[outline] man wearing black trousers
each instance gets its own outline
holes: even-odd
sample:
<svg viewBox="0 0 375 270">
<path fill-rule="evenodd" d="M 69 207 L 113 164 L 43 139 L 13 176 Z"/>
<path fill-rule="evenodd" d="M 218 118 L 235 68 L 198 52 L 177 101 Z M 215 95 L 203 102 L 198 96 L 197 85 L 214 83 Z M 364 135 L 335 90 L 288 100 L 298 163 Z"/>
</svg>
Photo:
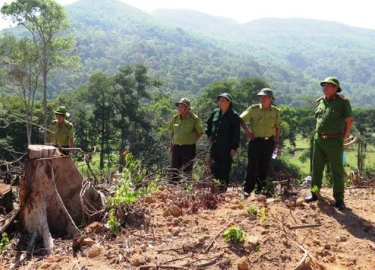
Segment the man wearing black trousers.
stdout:
<svg viewBox="0 0 375 270">
<path fill-rule="evenodd" d="M 232 108 L 232 104 L 233 100 L 231 95 L 227 93 L 223 93 L 217 97 L 218 104 L 218 108 L 213 111 L 207 122 L 206 134 L 211 142 L 210 148 L 211 166 L 211 171 L 215 180 L 220 180 L 220 192 L 224 192 L 227 190 L 232 163 L 232 159 L 237 155 L 237 148 L 239 147 L 240 133 L 240 117 Z"/>
<path fill-rule="evenodd" d="M 273 92 L 268 88 L 264 88 L 257 94 L 260 98 L 260 104 L 256 104 L 251 106 L 241 114 L 241 125 L 245 132 L 248 139 L 250 140 L 248 146 L 248 163 L 244 186 L 244 196 L 245 198 L 249 197 L 257 184 L 256 194 L 260 194 L 265 185 L 273 150 L 278 147 L 280 132 L 280 122 L 281 122 L 279 109 L 271 104 L 272 100 L 274 99 Z M 250 130 L 246 125 L 246 121 L 250 121 Z"/>
<path fill-rule="evenodd" d="M 190 112 L 191 108 L 190 102 L 187 98 L 183 98 L 175 104 L 178 112 L 172 119 L 169 126 L 171 133 L 169 149 L 169 152 L 172 157 L 169 178 L 171 183 L 175 184 L 181 180 L 181 175 L 188 179 L 192 177 L 193 165 L 193 161 L 196 155 L 196 142 L 200 139 L 203 134 L 203 127 L 198 116 Z"/>
</svg>

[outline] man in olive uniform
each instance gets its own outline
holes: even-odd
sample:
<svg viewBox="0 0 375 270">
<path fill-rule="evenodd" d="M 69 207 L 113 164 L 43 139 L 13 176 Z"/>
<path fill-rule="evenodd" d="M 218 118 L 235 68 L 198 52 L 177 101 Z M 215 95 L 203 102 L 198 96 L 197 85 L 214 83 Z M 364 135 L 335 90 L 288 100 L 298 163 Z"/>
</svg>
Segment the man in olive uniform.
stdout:
<svg viewBox="0 0 375 270">
<path fill-rule="evenodd" d="M 317 100 L 318 104 L 315 111 L 316 125 L 316 133 L 314 139 L 313 162 L 312 182 L 311 184 L 312 194 L 304 199 L 308 202 L 317 201 L 317 193 L 321 188 L 323 172 L 326 164 L 328 162 L 333 178 L 333 195 L 336 201 L 335 206 L 342 211 L 346 208 L 344 201 L 344 179 L 343 156 L 343 146 L 344 140 L 348 138 L 352 126 L 353 120 L 351 106 L 349 100 L 343 96 L 336 94 L 342 91 L 338 79 L 334 77 L 329 77 L 320 83 L 324 95 Z"/>
<path fill-rule="evenodd" d="M 211 171 L 215 179 L 220 181 L 220 192 L 225 192 L 229 183 L 229 177 L 232 164 L 232 160 L 237 154 L 237 148 L 239 147 L 240 135 L 240 119 L 238 114 L 233 110 L 232 105 L 233 100 L 231 95 L 227 93 L 223 93 L 217 97 L 218 104 L 218 108 L 214 110 L 207 121 L 206 135 L 207 135 L 211 143 L 210 147 L 211 167 Z"/>
<path fill-rule="evenodd" d="M 64 106 L 60 106 L 55 112 L 56 119 L 52 123 L 51 131 L 53 131 L 54 132 L 50 134 L 49 138 L 49 142 L 53 145 L 60 148 L 70 148 L 74 147 L 73 127 L 72 123 L 66 120 L 66 119 L 71 114 L 69 114 Z M 67 155 L 69 154 L 69 150 L 61 150 L 61 154 Z"/>
<path fill-rule="evenodd" d="M 257 94 L 260 98 L 260 104 L 256 104 L 251 106 L 241 114 L 241 125 L 245 132 L 248 139 L 250 140 L 248 144 L 248 161 L 247 170 L 244 183 L 244 196 L 245 198 L 249 197 L 257 184 L 256 194 L 260 194 L 265 185 L 273 150 L 278 147 L 280 132 L 280 124 L 281 120 L 280 115 L 280 110 L 271 104 L 274 98 L 273 93 L 270 88 L 264 88 Z M 250 120 L 250 129 L 245 123 Z"/>
<path fill-rule="evenodd" d="M 203 134 L 203 127 L 198 116 L 190 112 L 191 108 L 190 102 L 187 98 L 183 98 L 175 104 L 178 110 L 178 114 L 173 117 L 168 128 L 171 132 L 169 148 L 169 152 L 172 156 L 171 167 L 170 165 L 171 171 L 170 179 L 172 183 L 176 183 L 180 179 L 181 173 L 181 168 L 183 172 L 187 177 L 191 177 L 193 166 L 193 160 L 196 154 L 196 142 L 200 139 Z"/>
</svg>

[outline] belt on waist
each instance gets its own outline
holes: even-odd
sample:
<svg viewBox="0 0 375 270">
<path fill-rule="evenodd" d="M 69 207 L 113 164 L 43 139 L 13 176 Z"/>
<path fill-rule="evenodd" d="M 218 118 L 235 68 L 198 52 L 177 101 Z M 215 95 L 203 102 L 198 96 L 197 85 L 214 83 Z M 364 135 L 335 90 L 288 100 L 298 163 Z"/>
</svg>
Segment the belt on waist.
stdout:
<svg viewBox="0 0 375 270">
<path fill-rule="evenodd" d="M 330 139 L 337 138 L 344 135 L 342 134 L 344 133 L 330 134 L 319 133 L 318 135 L 320 135 L 318 136 L 324 139 Z"/>
<path fill-rule="evenodd" d="M 275 136 L 270 136 L 268 137 L 256 137 L 256 139 L 264 140 L 268 140 L 273 138 Z"/>
</svg>

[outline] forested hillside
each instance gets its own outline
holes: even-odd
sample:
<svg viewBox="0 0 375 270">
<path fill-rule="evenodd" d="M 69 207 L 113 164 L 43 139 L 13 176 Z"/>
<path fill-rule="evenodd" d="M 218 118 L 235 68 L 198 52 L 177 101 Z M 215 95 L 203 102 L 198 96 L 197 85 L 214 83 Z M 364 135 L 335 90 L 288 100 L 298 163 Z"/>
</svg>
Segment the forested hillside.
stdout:
<svg viewBox="0 0 375 270">
<path fill-rule="evenodd" d="M 375 80 L 373 76 L 375 64 L 375 31 L 350 27 L 337 23 L 300 19 L 266 19 L 240 24 L 228 19 L 215 17 L 187 10 L 163 10 L 155 11 L 152 16 L 117 0 L 96 1 L 92 0 L 82 0 L 65 7 L 72 25 L 72 30 L 76 43 L 75 53 L 81 57 L 81 69 L 72 73 L 58 72 L 48 90 L 56 97 L 59 92 L 70 90 L 85 82 L 92 72 L 98 70 L 113 74 L 119 66 L 127 64 L 145 64 L 149 69 L 151 74 L 164 82 L 160 90 L 177 98 L 185 95 L 191 97 L 197 96 L 201 89 L 215 81 L 235 78 L 262 77 L 276 90 L 278 103 L 304 107 L 306 97 L 316 97 L 320 95 L 319 80 L 329 75 L 337 75 L 343 83 L 344 94 L 349 96 L 355 106 L 372 107 L 375 103 L 374 95 Z M 6 30 L 5 33 L 11 33 L 15 30 Z"/>
</svg>

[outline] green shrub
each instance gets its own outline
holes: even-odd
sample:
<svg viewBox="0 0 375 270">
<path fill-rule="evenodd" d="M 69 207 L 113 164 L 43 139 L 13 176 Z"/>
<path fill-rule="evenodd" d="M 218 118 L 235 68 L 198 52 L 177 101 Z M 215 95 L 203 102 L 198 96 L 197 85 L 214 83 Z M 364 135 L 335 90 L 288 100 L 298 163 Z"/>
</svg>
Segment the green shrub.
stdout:
<svg viewBox="0 0 375 270">
<path fill-rule="evenodd" d="M 2 252 L 7 249 L 10 241 L 9 240 L 8 236 L 6 232 L 5 231 L 2 235 L 2 237 L 0 243 L 0 252 Z"/>
<path fill-rule="evenodd" d="M 223 238 L 227 241 L 229 241 L 233 243 L 239 243 L 244 241 L 247 234 L 236 225 L 233 225 L 227 230 L 223 233 Z"/>
</svg>

